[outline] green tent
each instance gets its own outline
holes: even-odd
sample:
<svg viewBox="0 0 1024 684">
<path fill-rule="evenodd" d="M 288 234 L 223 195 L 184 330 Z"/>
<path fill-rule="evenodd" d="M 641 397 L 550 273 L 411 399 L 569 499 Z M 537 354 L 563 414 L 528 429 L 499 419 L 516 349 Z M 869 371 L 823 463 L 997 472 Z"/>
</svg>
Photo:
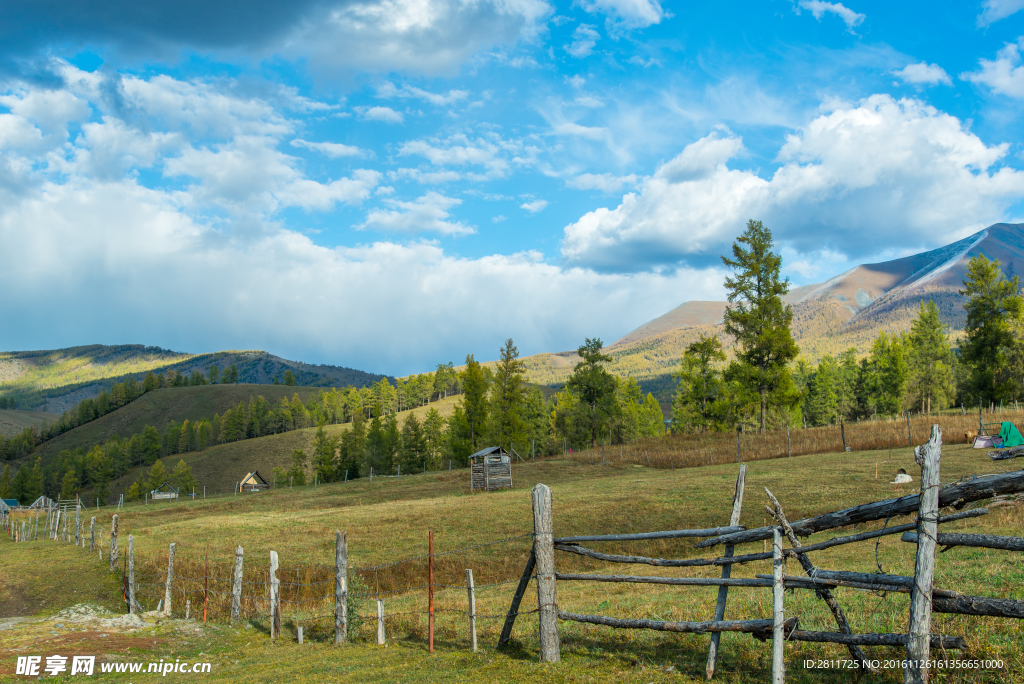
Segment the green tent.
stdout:
<svg viewBox="0 0 1024 684">
<path fill-rule="evenodd" d="M 1001 424 L 1000 436 L 1003 447 L 1011 447 L 1024 445 L 1024 439 L 1013 423 L 1008 421 Z"/>
</svg>

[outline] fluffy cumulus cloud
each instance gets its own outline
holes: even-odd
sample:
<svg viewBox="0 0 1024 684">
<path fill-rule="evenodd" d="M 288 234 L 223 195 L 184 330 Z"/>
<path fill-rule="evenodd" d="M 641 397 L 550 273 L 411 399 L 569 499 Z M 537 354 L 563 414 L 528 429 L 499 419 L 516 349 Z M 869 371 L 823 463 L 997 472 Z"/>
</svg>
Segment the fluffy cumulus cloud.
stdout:
<svg viewBox="0 0 1024 684">
<path fill-rule="evenodd" d="M 312 142 L 299 139 L 294 139 L 290 144 L 294 147 L 307 149 L 318 152 L 332 159 L 341 157 L 362 156 L 367 153 L 358 147 L 338 143 L 326 142 Z"/>
<path fill-rule="evenodd" d="M 45 185 L 36 194 L 0 208 L 0 243 L 19 256 L 0 271 L 0 289 L 21 295 L 5 299 L 3 318 L 21 321 L 4 339 L 18 348 L 32 346 L 26 331 L 49 325 L 53 300 L 62 302 L 62 327 L 47 338 L 55 347 L 79 344 L 83 338 L 117 344 L 126 339 L 159 339 L 165 346 L 180 349 L 264 348 L 312 361 L 353 362 L 370 370 L 394 373 L 419 372 L 442 360 L 461 361 L 451 350 L 491 358 L 507 336 L 514 336 L 526 353 L 576 347 L 584 336 L 603 335 L 607 340 L 675 305 L 681 290 L 699 298 L 720 297 L 721 272 L 682 271 L 666 277 L 651 274 L 601 275 L 585 269 L 565 269 L 545 263 L 537 253 L 459 259 L 433 244 L 380 242 L 356 248 L 328 248 L 314 244 L 308 237 L 288 230 L 271 231 L 251 239 L 239 239 L 186 216 L 170 195 L 144 188 L 131 179 L 108 183 Z"/>
<path fill-rule="evenodd" d="M 1024 99 L 1024 68 L 1021 64 L 1021 48 L 1024 44 L 1024 38 L 1020 38 L 1018 42 L 1005 45 L 999 52 L 996 60 L 979 59 L 979 69 L 974 72 L 968 72 L 961 75 L 963 79 L 986 86 L 996 93 L 1019 99 Z"/>
<path fill-rule="evenodd" d="M 574 30 L 573 37 L 573 42 L 565 46 L 565 50 L 574 57 L 582 58 L 590 55 L 600 38 L 600 34 L 595 30 L 593 26 L 581 24 Z"/>
<path fill-rule="evenodd" d="M 715 133 L 693 143 L 642 182 L 638 191 L 625 195 L 618 207 L 593 210 L 565 228 L 562 253 L 569 262 L 613 271 L 668 266 L 681 262 L 713 264 L 749 218 L 763 219 L 782 243 L 802 254 L 814 254 L 829 250 L 854 258 L 872 256 L 897 233 L 907 245 L 937 246 L 962 236 L 964 232 L 1002 219 L 1006 209 L 1024 193 L 1024 174 L 1002 164 L 1009 145 L 987 146 L 958 120 L 916 100 L 874 95 L 855 105 L 845 105 L 819 116 L 798 132 L 790 135 L 778 153 L 778 167 L 769 177 L 730 167 L 729 162 L 745 154 L 741 139 L 729 133 Z"/>
<path fill-rule="evenodd" d="M 940 84 L 951 85 L 952 81 L 943 68 L 936 64 L 928 64 L 926 61 L 921 63 L 909 64 L 902 69 L 891 72 L 906 83 L 917 85 L 935 85 Z"/>
</svg>

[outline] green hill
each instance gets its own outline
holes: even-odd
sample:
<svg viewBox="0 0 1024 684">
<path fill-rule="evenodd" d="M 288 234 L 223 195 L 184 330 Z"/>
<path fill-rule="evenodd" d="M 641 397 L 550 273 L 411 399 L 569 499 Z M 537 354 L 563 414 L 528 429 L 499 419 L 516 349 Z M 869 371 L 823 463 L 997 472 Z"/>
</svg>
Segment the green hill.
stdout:
<svg viewBox="0 0 1024 684">
<path fill-rule="evenodd" d="M 60 416 L 56 414 L 44 412 L 15 410 L 0 410 L 0 436 L 9 437 L 20 433 L 27 428 L 40 428 L 43 424 L 53 424 Z"/>
<path fill-rule="evenodd" d="M 9 352 L 0 352 L 0 399 L 14 400 L 18 408 L 30 408 L 60 413 L 84 398 L 96 396 L 99 392 L 132 376 L 140 382 L 148 372 L 190 374 L 195 370 L 205 376 L 214 363 L 222 370 L 234 365 L 239 369 L 239 382 L 270 385 L 275 379 L 282 381 L 285 371 L 291 371 L 298 385 L 318 387 L 368 386 L 386 376 L 338 366 L 308 364 L 284 359 L 262 351 L 225 351 L 203 354 L 190 354 L 139 345 L 90 345 L 56 350 Z"/>
<path fill-rule="evenodd" d="M 134 401 L 110 413 L 49 440 L 37 447 L 32 457 L 42 457 L 45 464 L 55 458 L 63 450 L 73 450 L 80 447 L 86 451 L 94 445 L 105 442 L 115 435 L 126 437 L 141 432 L 146 425 L 151 425 L 162 431 L 172 421 L 209 419 L 242 402 L 247 403 L 250 397 L 261 395 L 273 404 L 285 397 L 289 398 L 296 394 L 304 401 L 320 389 L 311 387 L 294 387 L 277 385 L 228 384 L 156 389 L 143 395 Z"/>
<path fill-rule="evenodd" d="M 283 433 L 222 444 L 208 448 L 203 451 L 172 455 L 164 458 L 164 464 L 169 470 L 181 459 L 191 466 L 193 475 L 201 487 L 205 485 L 209 494 L 232 492 L 236 483 L 248 472 L 258 469 L 268 480 L 274 467 L 291 467 L 291 453 L 296 449 L 303 449 L 308 456 L 312 454 L 313 440 L 317 431 L 316 427 L 295 430 Z M 397 413 L 399 424 L 403 423 L 407 415 L 413 414 L 421 421 L 431 409 L 436 409 L 445 417 L 451 413 L 459 397 L 451 397 L 418 408 Z M 116 495 L 126 490 L 149 466 L 134 468 L 112 483 L 112 494 Z M 323 426 L 328 436 L 336 436 L 349 429 L 352 423 Z M 247 386 L 253 395 L 261 393 L 269 400 L 270 396 L 256 389 L 278 389 L 274 387 Z M 307 463 L 309 479 L 312 483 L 312 465 Z M 75 428 L 69 435 L 84 428 Z"/>
</svg>

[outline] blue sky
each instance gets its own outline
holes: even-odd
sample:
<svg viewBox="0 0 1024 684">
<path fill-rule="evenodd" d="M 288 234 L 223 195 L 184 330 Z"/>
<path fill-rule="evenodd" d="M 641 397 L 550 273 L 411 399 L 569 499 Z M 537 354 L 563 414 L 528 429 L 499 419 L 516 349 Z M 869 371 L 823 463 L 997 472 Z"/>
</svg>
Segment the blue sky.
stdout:
<svg viewBox="0 0 1024 684">
<path fill-rule="evenodd" d="M 489 360 L 509 335 L 525 354 L 574 348 L 588 335 L 610 341 L 686 300 L 723 298 L 721 256 L 749 218 L 762 219 L 775 233 L 787 273 L 796 284 L 819 282 L 858 263 L 883 260 L 945 244 L 998 221 L 1021 220 L 1024 185 L 1021 109 L 1024 102 L 1024 0 L 944 3 L 834 3 L 813 0 L 678 4 L 644 0 L 308 0 L 301 2 L 108 2 L 20 4 L 0 25 L 0 309 L 0 349 L 136 342 L 189 351 L 258 347 L 291 358 L 403 375 L 470 354 Z"/>
</svg>

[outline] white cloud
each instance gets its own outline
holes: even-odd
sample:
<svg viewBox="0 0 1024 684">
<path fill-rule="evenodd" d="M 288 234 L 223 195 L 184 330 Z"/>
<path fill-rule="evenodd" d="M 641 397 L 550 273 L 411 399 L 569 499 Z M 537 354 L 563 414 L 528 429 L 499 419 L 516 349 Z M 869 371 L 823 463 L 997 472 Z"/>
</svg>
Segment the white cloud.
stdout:
<svg viewBox="0 0 1024 684">
<path fill-rule="evenodd" d="M 463 134 L 454 134 L 445 138 L 433 138 L 406 142 L 399 149 L 399 156 L 421 156 L 436 166 L 479 166 L 484 168 L 484 174 L 467 173 L 462 176 L 474 180 L 486 180 L 506 177 L 513 167 L 530 165 L 534 163 L 539 150 L 535 147 L 516 140 L 505 140 L 497 134 L 490 133 L 471 138 Z"/>
<path fill-rule="evenodd" d="M 1012 15 L 1024 8 L 1024 0 L 985 0 L 982 13 L 978 16 L 977 23 L 979 27 L 987 26 L 997 21 Z"/>
<path fill-rule="evenodd" d="M 411 233 L 434 232 L 444 235 L 462 235 L 474 233 L 476 228 L 457 222 L 448 221 L 451 216 L 449 209 L 461 204 L 462 200 L 448 197 L 436 192 L 431 191 L 411 202 L 388 199 L 384 203 L 392 209 L 375 209 L 369 212 L 365 222 L 358 227 L 390 232 Z"/>
<path fill-rule="evenodd" d="M 934 85 L 938 84 L 951 85 L 952 82 L 949 76 L 942 67 L 936 64 L 929 64 L 925 62 L 914 64 L 909 64 L 902 69 L 893 71 L 893 75 L 897 76 L 906 83 L 915 84 L 919 84 Z"/>
<path fill-rule="evenodd" d="M 593 26 L 582 24 L 575 29 L 573 35 L 574 41 L 563 48 L 574 57 L 580 58 L 588 56 L 592 53 L 593 49 L 600 38 L 600 34 L 595 30 Z"/>
<path fill-rule="evenodd" d="M 424 100 L 438 106 L 447 106 L 468 98 L 469 92 L 465 90 L 450 89 L 446 94 L 433 93 L 407 84 L 398 89 L 392 82 L 384 81 L 377 89 L 377 96 L 386 99 L 394 98 L 405 99 L 411 98 Z"/>
<path fill-rule="evenodd" d="M 586 337 L 602 336 L 607 342 L 678 304 L 679 291 L 699 299 L 721 298 L 721 271 L 684 271 L 670 275 L 605 275 L 547 264 L 535 253 L 469 259 L 452 256 L 434 244 L 379 242 L 357 248 L 326 248 L 293 231 L 271 230 L 246 241 L 188 218 L 168 195 L 123 179 L 113 183 L 66 183 L 0 206 L 0 245 L 18 258 L 6 259 L 0 273 L 0 290 L 19 293 L 0 302 L 2 320 L 38 321 L 55 301 L 62 301 L 62 325 L 45 333 L 46 344 L 69 347 L 86 339 L 115 345 L 131 338 L 189 351 L 258 347 L 291 358 L 334 363 L 394 374 L 427 371 L 441 360 L 460 362 L 470 351 L 481 359 L 496 358 L 503 339 L 513 336 L 523 353 L 575 348 Z M 5 328 L 5 343 L 11 348 L 41 348 L 40 327 L 27 324 Z"/>
<path fill-rule="evenodd" d="M 609 136 L 609 132 L 607 128 L 603 127 L 591 127 L 585 126 L 572 122 L 565 122 L 552 125 L 552 131 L 555 135 L 566 136 L 579 137 L 592 140 L 606 140 Z"/>
<path fill-rule="evenodd" d="M 531 214 L 537 214 L 548 206 L 549 202 L 542 199 L 539 199 L 524 203 L 519 207 L 525 210 Z"/>
<path fill-rule="evenodd" d="M 379 73 L 400 72 L 430 74 L 452 74 L 473 55 L 492 47 L 533 40 L 544 28 L 544 21 L 554 12 L 546 0 L 482 0 L 471 2 L 459 0 L 357 0 L 326 8 L 293 31 L 281 52 L 286 57 L 308 59 L 314 73 L 332 77 L 347 76 L 360 71 Z"/>
<path fill-rule="evenodd" d="M 358 147 L 338 143 L 326 142 L 312 142 L 299 139 L 293 139 L 290 144 L 294 147 L 303 148 L 319 152 L 332 159 L 336 158 L 354 156 L 362 156 L 366 153 Z"/>
<path fill-rule="evenodd" d="M 635 29 L 657 24 L 671 15 L 664 11 L 658 0 L 581 0 L 579 4 L 586 11 L 590 13 L 601 13 L 609 16 L 607 21 L 609 28 Z"/>
<path fill-rule="evenodd" d="M 407 180 L 423 184 L 432 185 L 459 181 L 463 179 L 463 174 L 452 170 L 425 171 L 421 169 L 413 168 L 399 168 L 399 169 L 388 172 L 388 177 L 393 180 Z"/>
<path fill-rule="evenodd" d="M 376 121 L 380 121 L 391 124 L 396 124 L 401 123 L 405 120 L 402 114 L 388 107 L 376 106 L 372 107 L 354 107 L 355 110 L 363 120 Z"/>
<path fill-rule="evenodd" d="M 999 52 L 996 60 L 979 59 L 980 70 L 976 72 L 969 72 L 961 74 L 962 79 L 986 86 L 997 93 L 1024 100 L 1024 69 L 1021 65 L 1021 48 L 1024 44 L 1024 38 L 1020 38 L 1017 43 L 1006 44 Z"/>
<path fill-rule="evenodd" d="M 625 186 L 635 185 L 638 180 L 638 176 L 631 174 L 624 176 L 618 176 L 608 173 L 597 174 L 585 173 L 570 179 L 565 183 L 570 187 L 582 190 L 598 190 L 604 193 L 609 194 L 619 191 Z"/>
<path fill-rule="evenodd" d="M 845 6 L 841 3 L 826 2 L 822 0 L 800 0 L 799 7 L 810 11 L 815 18 L 820 21 L 825 13 L 831 13 L 836 15 L 843 20 L 846 25 L 848 30 L 852 33 L 854 27 L 858 25 L 864 21 L 865 15 L 853 11 Z"/>
<path fill-rule="evenodd" d="M 778 154 L 779 167 L 767 180 L 756 173 L 729 168 L 728 162 L 745 152 L 741 140 L 730 134 L 713 134 L 691 144 L 642 183 L 638 192 L 626 194 L 618 207 L 593 210 L 565 228 L 562 254 L 569 262 L 614 270 L 671 265 L 683 259 L 692 263 L 713 263 L 750 218 L 763 219 L 778 240 L 800 253 L 813 254 L 828 249 L 854 258 L 871 255 L 892 244 L 896 235 L 901 245 L 938 246 L 963 236 L 966 231 L 1004 219 L 1005 210 L 1024 194 L 1024 173 L 999 164 L 1009 149 L 1007 144 L 987 146 L 957 119 L 916 100 L 874 95 L 855 105 L 847 105 L 815 118 L 797 134 L 790 135 Z"/>
</svg>

